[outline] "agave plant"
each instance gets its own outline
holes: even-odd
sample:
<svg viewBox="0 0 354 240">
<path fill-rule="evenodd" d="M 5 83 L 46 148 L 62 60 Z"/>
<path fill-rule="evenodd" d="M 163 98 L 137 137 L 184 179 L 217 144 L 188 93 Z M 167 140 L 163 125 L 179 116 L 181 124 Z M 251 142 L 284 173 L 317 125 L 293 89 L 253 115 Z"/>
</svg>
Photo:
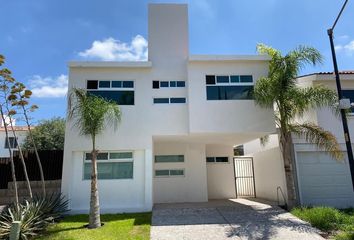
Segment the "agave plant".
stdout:
<svg viewBox="0 0 354 240">
<path fill-rule="evenodd" d="M 21 223 L 20 239 L 27 240 L 37 235 L 41 232 L 45 230 L 47 226 L 57 220 L 67 211 L 68 201 L 60 194 L 53 194 L 46 197 L 36 197 L 17 206 L 13 205 L 9 206 L 0 213 L 0 239 L 8 239 L 11 230 L 11 226 L 13 221 L 20 221 Z"/>
</svg>

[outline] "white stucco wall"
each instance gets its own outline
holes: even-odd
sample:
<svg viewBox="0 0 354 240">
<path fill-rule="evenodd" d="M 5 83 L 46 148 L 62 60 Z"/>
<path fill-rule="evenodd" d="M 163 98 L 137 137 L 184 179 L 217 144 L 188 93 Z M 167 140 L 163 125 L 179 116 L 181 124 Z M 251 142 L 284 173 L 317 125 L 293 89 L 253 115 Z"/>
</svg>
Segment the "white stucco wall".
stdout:
<svg viewBox="0 0 354 240">
<path fill-rule="evenodd" d="M 190 129 L 191 133 L 255 133 L 274 132 L 275 128 L 273 112 L 271 110 L 262 108 L 256 106 L 253 100 L 207 100 L 206 93 L 206 84 L 205 75 L 252 75 L 255 82 L 262 76 L 266 76 L 268 72 L 268 61 L 258 61 L 236 60 L 234 61 L 204 61 L 206 62 L 191 61 L 188 67 L 189 90 L 189 104 L 190 102 L 189 113 Z"/>
<path fill-rule="evenodd" d="M 229 157 L 229 163 L 206 163 L 207 167 L 207 173 L 208 195 L 208 199 L 228 199 L 236 197 L 235 188 L 235 183 L 233 157 L 233 146 L 227 145 L 213 145 L 206 145 L 206 157 Z"/>
<path fill-rule="evenodd" d="M 269 149 L 252 154 L 253 158 L 254 166 L 254 170 L 256 190 L 256 196 L 260 198 L 275 201 L 277 201 L 277 188 L 280 187 L 284 194 L 286 199 L 287 195 L 287 192 L 285 176 L 284 165 L 279 147 L 269 148 Z M 283 204 L 283 199 L 279 190 L 279 199 Z"/>
<path fill-rule="evenodd" d="M 133 154 L 134 158 L 133 169 L 133 179 L 105 180 L 99 180 L 98 184 L 100 204 L 102 212 L 126 212 L 149 211 L 151 206 L 151 202 L 150 193 L 146 194 L 146 190 L 151 191 L 149 184 L 149 179 L 151 175 L 147 166 L 152 159 L 146 158 L 146 150 L 135 150 Z M 63 179 L 64 190 L 68 193 L 68 197 L 70 200 L 69 208 L 72 210 L 71 213 L 87 213 L 89 209 L 90 195 L 90 180 L 83 180 L 83 152 L 79 151 L 75 151 L 71 156 L 70 166 L 66 172 L 68 177 Z M 70 184 L 66 183 L 70 178 Z"/>
<path fill-rule="evenodd" d="M 205 145 L 196 143 L 164 142 L 166 143 L 156 142 L 154 144 L 154 156 L 159 155 L 184 155 L 184 163 L 154 163 L 154 170 L 173 169 L 184 169 L 185 176 L 158 177 L 154 177 L 153 181 L 154 191 L 154 203 L 179 202 L 200 202 L 207 201 L 208 197 L 207 180 L 207 172 L 205 159 Z"/>
</svg>

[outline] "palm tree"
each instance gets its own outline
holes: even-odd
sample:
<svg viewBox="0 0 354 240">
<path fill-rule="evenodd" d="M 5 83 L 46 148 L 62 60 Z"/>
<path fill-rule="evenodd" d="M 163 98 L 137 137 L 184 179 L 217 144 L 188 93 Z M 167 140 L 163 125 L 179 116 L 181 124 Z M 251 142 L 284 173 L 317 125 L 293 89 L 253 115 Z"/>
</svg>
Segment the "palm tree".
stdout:
<svg viewBox="0 0 354 240">
<path fill-rule="evenodd" d="M 283 56 L 280 51 L 260 43 L 257 47 L 259 54 L 266 54 L 270 56 L 269 71 L 268 77 L 264 77 L 258 80 L 255 86 L 254 93 L 255 101 L 259 106 L 267 108 L 274 108 L 276 124 L 279 129 L 279 140 L 283 158 L 284 164 L 288 198 L 288 205 L 290 209 L 297 204 L 296 189 L 294 174 L 294 156 L 292 138 L 292 134 L 304 138 L 307 142 L 315 144 L 321 149 L 327 151 L 335 160 L 340 160 L 344 158 L 341 148 L 333 134 L 310 122 L 304 122 L 300 123 L 296 122 L 297 117 L 301 118 L 306 111 L 317 108 L 329 107 L 335 109 L 334 107 L 338 100 L 337 94 L 324 86 L 318 85 L 301 88 L 296 83 L 296 78 L 300 70 L 307 64 L 315 65 L 322 62 L 322 56 L 315 48 L 303 46 L 300 46 Z"/>
<path fill-rule="evenodd" d="M 87 94 L 85 90 L 75 88 L 69 93 L 68 110 L 68 119 L 74 120 L 73 126 L 77 128 L 81 136 L 89 136 L 92 142 L 91 161 L 92 170 L 91 173 L 91 191 L 90 202 L 89 223 L 88 228 L 97 228 L 101 226 L 97 180 L 97 158 L 98 150 L 96 147 L 96 139 L 97 135 L 101 134 L 105 127 L 110 125 L 116 128 L 121 118 L 121 112 L 119 106 L 115 103 L 100 97 Z"/>
</svg>

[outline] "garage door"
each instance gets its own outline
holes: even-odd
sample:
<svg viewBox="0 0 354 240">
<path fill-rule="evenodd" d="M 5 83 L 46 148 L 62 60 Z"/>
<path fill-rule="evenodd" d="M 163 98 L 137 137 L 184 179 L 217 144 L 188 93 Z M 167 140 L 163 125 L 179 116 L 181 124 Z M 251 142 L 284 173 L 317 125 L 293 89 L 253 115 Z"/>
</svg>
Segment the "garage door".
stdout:
<svg viewBox="0 0 354 240">
<path fill-rule="evenodd" d="M 341 162 L 337 162 L 323 152 L 297 152 L 297 167 L 299 180 L 300 198 L 302 205 L 326 205 L 341 208 L 354 207 L 354 194 L 351 182 L 349 166 L 347 160 Z"/>
</svg>

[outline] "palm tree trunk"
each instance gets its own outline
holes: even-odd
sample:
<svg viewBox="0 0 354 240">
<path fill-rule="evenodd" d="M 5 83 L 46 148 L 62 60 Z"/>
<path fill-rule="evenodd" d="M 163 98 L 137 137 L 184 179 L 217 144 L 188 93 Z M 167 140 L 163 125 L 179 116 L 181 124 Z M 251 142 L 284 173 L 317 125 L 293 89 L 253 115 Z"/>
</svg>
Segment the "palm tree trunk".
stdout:
<svg viewBox="0 0 354 240">
<path fill-rule="evenodd" d="M 284 164 L 286 182 L 288 199 L 288 209 L 291 209 L 297 205 L 298 205 L 298 201 L 296 191 L 295 183 L 294 158 L 294 152 L 292 139 L 290 131 L 286 133 L 281 133 L 280 136 L 280 145 L 281 147 Z"/>
<path fill-rule="evenodd" d="M 95 137 L 93 137 L 93 149 L 91 153 L 92 157 L 92 161 L 91 182 L 91 188 L 90 203 L 89 224 L 88 228 L 96 228 L 101 227 L 100 213 L 99 200 L 98 190 L 97 179 L 97 156 L 98 152 L 95 148 Z"/>
<path fill-rule="evenodd" d="M 21 146 L 17 143 L 17 148 L 18 148 L 22 165 L 23 165 L 24 173 L 27 184 L 28 191 L 31 199 L 33 198 L 32 190 L 31 187 L 27 171 Z M 10 126 L 14 137 L 16 142 L 17 142 L 17 137 L 17 135 L 12 122 L 12 118 L 10 117 L 9 116 L 10 122 Z"/>
<path fill-rule="evenodd" d="M 31 141 L 34 149 L 37 161 L 37 163 L 39 167 L 40 175 L 41 179 L 42 189 L 43 197 L 47 196 L 46 195 L 45 183 L 44 174 L 41 162 L 40 157 L 38 153 L 37 147 L 35 142 L 33 136 L 30 125 L 29 119 L 27 115 L 26 110 L 24 106 L 22 106 L 28 130 Z"/>
<path fill-rule="evenodd" d="M 2 108 L 1 106 L 0 108 L 1 118 L 4 124 L 5 134 L 6 138 L 5 140 L 7 141 L 9 148 L 8 147 L 9 151 L 10 161 L 11 167 L 12 179 L 14 187 L 14 194 L 16 207 L 18 208 L 19 206 L 18 190 L 16 178 L 14 162 L 12 151 L 10 147 L 10 144 L 8 132 L 6 121 Z"/>
</svg>

